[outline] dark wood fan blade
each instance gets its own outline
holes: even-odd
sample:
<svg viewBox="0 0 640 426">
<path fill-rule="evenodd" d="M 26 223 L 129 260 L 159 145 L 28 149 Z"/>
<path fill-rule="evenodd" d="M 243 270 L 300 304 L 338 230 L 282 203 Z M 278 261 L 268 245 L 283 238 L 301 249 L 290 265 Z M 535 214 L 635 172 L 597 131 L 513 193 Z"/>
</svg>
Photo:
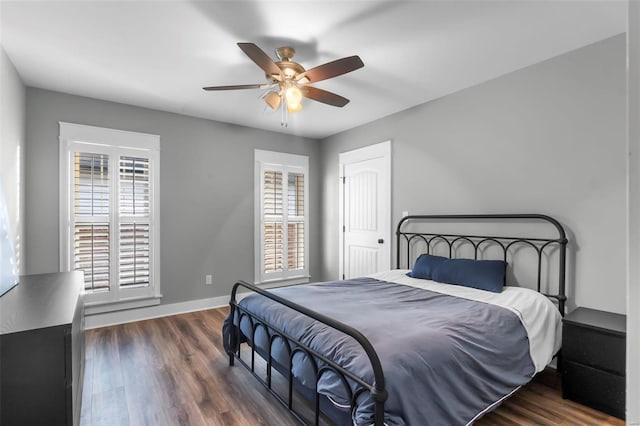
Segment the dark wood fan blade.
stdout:
<svg viewBox="0 0 640 426">
<path fill-rule="evenodd" d="M 274 62 L 266 53 L 253 43 L 237 43 L 238 45 L 248 57 L 252 60 L 268 75 L 279 75 L 281 72 L 280 68 Z"/>
<path fill-rule="evenodd" d="M 245 89 L 256 89 L 261 88 L 266 85 L 260 84 L 248 84 L 246 85 L 236 85 L 220 86 L 216 86 L 204 87 L 203 90 L 212 91 L 236 90 Z"/>
<path fill-rule="evenodd" d="M 338 107 L 342 107 L 349 103 L 349 99 L 343 97 L 334 93 L 321 89 L 310 86 L 305 86 L 300 89 L 306 98 L 310 99 L 330 105 Z"/>
<path fill-rule="evenodd" d="M 348 73 L 358 69 L 364 66 L 362 61 L 358 55 L 347 57 L 323 64 L 306 71 L 303 75 L 312 83 L 324 80 Z"/>
</svg>

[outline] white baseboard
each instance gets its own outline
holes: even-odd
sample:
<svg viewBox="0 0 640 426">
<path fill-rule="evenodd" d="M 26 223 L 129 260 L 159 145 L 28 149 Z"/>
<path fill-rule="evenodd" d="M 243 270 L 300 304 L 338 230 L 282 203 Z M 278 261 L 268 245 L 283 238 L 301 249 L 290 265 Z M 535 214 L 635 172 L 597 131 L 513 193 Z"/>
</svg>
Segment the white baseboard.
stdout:
<svg viewBox="0 0 640 426">
<path fill-rule="evenodd" d="M 169 304 L 163 304 L 134 309 L 122 310 L 111 312 L 94 314 L 85 316 L 85 329 L 91 329 L 120 324 L 150 319 L 179 314 L 221 307 L 229 305 L 230 295 L 216 297 Z M 242 296 L 238 294 L 238 300 Z"/>
</svg>

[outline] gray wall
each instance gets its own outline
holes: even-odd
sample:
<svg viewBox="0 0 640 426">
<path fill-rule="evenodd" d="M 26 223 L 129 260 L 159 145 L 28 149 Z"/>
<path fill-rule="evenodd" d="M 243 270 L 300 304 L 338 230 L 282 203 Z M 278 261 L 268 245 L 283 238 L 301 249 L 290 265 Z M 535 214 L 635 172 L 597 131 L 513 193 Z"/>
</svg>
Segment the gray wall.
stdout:
<svg viewBox="0 0 640 426">
<path fill-rule="evenodd" d="M 14 240 L 14 245 L 20 273 L 24 272 L 25 268 L 24 218 L 25 217 L 24 192 L 22 185 L 24 181 L 25 149 L 25 109 L 26 89 L 14 66 L 0 44 L 0 177 L 4 187 L 10 223 L 11 233 Z"/>
<path fill-rule="evenodd" d="M 335 279 L 338 273 L 338 153 L 392 139 L 392 224 L 397 223 L 403 210 L 416 214 L 443 213 L 537 212 L 554 216 L 567 227 L 570 237 L 569 279 L 570 306 L 584 306 L 625 313 L 625 235 L 626 103 L 625 36 L 621 35 L 597 43 L 328 138 L 322 141 L 323 210 L 322 227 L 323 232 L 322 279 Z"/>
<path fill-rule="evenodd" d="M 627 314 L 627 413 L 626 420 L 629 425 L 640 425 L 640 366 L 638 362 L 640 358 L 640 296 L 640 232 L 640 2 L 630 0 L 628 19 L 628 56 L 629 60 L 628 85 L 629 108 L 628 112 L 629 124 L 629 174 L 628 178 L 629 196 L 629 251 L 628 274 Z"/>
<path fill-rule="evenodd" d="M 239 278 L 253 282 L 254 274 L 253 188 L 254 148 L 308 155 L 310 159 L 310 259 L 318 258 L 319 252 L 320 158 L 318 141 L 120 104 L 37 89 L 27 88 L 27 109 L 26 204 L 28 273 L 59 271 L 58 227 L 59 121 L 91 125 L 156 134 L 161 137 L 161 209 L 161 275 L 163 303 L 171 303 L 230 294 L 231 285 Z M 204 274 L 213 273 L 214 286 L 204 286 Z M 312 280 L 319 277 L 319 264 L 311 264 Z"/>
<path fill-rule="evenodd" d="M 58 120 L 160 134 L 162 147 L 161 202 L 162 285 L 165 303 L 225 295 L 236 279 L 253 280 L 253 148 L 260 148 L 309 155 L 311 180 L 311 274 L 316 281 L 338 277 L 337 167 L 338 153 L 390 139 L 393 143 L 392 222 L 397 223 L 401 212 L 542 212 L 557 217 L 568 229 L 571 239 L 569 271 L 570 306 L 579 305 L 625 313 L 625 189 L 626 129 L 625 36 L 617 36 L 337 135 L 317 141 L 157 111 L 30 88 L 27 92 L 26 192 L 27 198 L 27 273 L 58 270 Z M 205 273 L 214 273 L 214 287 L 203 285 Z"/>
</svg>

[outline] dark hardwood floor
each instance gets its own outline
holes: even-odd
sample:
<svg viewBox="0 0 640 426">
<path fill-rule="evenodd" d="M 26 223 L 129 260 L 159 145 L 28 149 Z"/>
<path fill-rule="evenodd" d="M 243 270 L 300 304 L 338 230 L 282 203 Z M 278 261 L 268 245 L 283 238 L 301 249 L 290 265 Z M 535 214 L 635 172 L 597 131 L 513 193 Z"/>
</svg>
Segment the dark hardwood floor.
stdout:
<svg viewBox="0 0 640 426">
<path fill-rule="evenodd" d="M 183 425 L 298 425 L 291 415 L 241 366 L 229 367 L 227 357 L 222 348 L 221 328 L 228 309 L 222 308 L 91 330 L 86 332 L 86 359 L 81 426 L 141 425 L 166 426 Z M 556 373 L 543 373 L 502 404 L 498 409 L 479 420 L 476 425 L 624 425 L 623 421 L 562 398 Z"/>
</svg>

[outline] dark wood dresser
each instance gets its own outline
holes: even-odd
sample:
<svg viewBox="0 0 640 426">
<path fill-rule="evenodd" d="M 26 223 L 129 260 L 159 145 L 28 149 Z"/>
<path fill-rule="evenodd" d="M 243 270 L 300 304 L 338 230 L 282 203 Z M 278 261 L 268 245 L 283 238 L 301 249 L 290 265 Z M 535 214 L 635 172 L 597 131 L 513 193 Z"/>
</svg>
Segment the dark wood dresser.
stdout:
<svg viewBox="0 0 640 426">
<path fill-rule="evenodd" d="M 21 276 L 19 284 L 0 298 L 0 360 L 1 364 L 0 379 L 0 422 L 1 426 L 58 425 L 74 426 L 79 424 L 84 362 L 84 337 L 83 276 L 81 272 L 70 272 Z"/>
<path fill-rule="evenodd" d="M 563 397 L 573 400 L 619 418 L 625 419 L 625 402 L 626 316 L 587 308 L 577 308 L 563 319 L 562 372 Z"/>
</svg>

